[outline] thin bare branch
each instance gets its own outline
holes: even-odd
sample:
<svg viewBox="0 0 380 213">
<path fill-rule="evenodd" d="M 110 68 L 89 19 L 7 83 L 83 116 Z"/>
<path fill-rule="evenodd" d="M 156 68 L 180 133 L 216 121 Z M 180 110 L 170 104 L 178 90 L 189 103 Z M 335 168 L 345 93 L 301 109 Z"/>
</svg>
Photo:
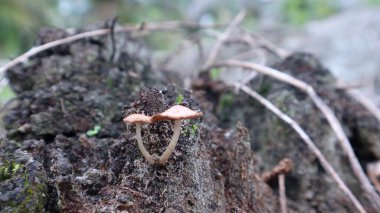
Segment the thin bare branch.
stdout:
<svg viewBox="0 0 380 213">
<path fill-rule="evenodd" d="M 275 178 L 279 175 L 281 174 L 285 174 L 290 172 L 294 166 L 294 165 L 291 159 L 287 158 L 284 158 L 274 167 L 269 171 L 264 172 L 261 174 L 261 178 L 266 182 L 268 183 L 271 180 Z M 234 86 L 238 86 L 236 82 Z M 242 85 L 244 85 L 243 83 Z"/>
<path fill-rule="evenodd" d="M 263 48 L 267 49 L 268 51 L 273 53 L 281 58 L 285 58 L 290 55 L 290 51 L 289 53 L 288 51 L 278 47 L 272 43 L 268 41 L 268 40 L 261 36 L 250 34 L 252 33 L 247 33 L 252 37 L 250 38 L 260 46 Z"/>
<path fill-rule="evenodd" d="M 66 38 L 47 43 L 43 45 L 36 47 L 34 47 L 28 51 L 18 57 L 7 63 L 1 67 L 0 68 L 0 73 L 2 73 L 19 63 L 24 62 L 29 58 L 34 55 L 43 51 L 59 45 L 72 42 L 80 39 L 102 35 L 109 33 L 111 31 L 108 29 L 102 29 L 98 30 L 82 33 L 67 37 Z"/>
<path fill-rule="evenodd" d="M 246 14 L 245 10 L 243 10 L 239 12 L 239 13 L 232 21 L 226 29 L 218 38 L 214 46 L 205 62 L 203 66 L 203 68 L 209 67 L 213 62 L 214 64 L 215 59 L 217 56 L 220 49 L 223 44 L 228 38 L 230 35 L 241 22 L 244 18 Z"/>
<path fill-rule="evenodd" d="M 287 115 L 280 110 L 269 101 L 245 85 L 238 83 L 237 84 L 238 87 L 247 94 L 255 99 L 276 115 L 285 122 L 289 124 L 299 135 L 303 140 L 312 152 L 316 155 L 322 166 L 333 178 L 342 190 L 349 198 L 358 210 L 358 211 L 363 213 L 366 212 L 365 210 L 358 200 L 353 194 L 334 169 L 314 143 L 304 130 L 300 126 L 300 125 Z"/>
<path fill-rule="evenodd" d="M 359 89 L 364 87 L 364 84 L 363 83 L 349 84 L 344 83 L 340 81 L 338 81 L 336 87 L 337 89 L 346 90 L 344 91 L 349 91 L 355 89 Z"/>
<path fill-rule="evenodd" d="M 4 65 L 0 67 L 0 76 L 7 70 L 12 67 L 20 63 L 27 61 L 30 57 L 35 55 L 41 52 L 63 44 L 70 43 L 81 39 L 105 35 L 111 33 L 111 29 L 100 29 L 98 30 L 90 31 L 69 36 L 65 38 L 54 41 L 38 46 L 32 48 L 23 54 L 12 60 Z M 212 28 L 214 26 L 203 26 L 196 23 L 189 22 L 185 22 L 167 21 L 169 22 L 153 23 L 149 23 L 134 25 L 127 25 L 123 27 L 118 27 L 114 29 L 114 33 L 127 32 L 135 32 L 135 36 L 141 36 L 153 31 L 164 31 L 177 30 L 183 28 L 200 28 L 204 29 L 208 28 Z"/>
<path fill-rule="evenodd" d="M 308 94 L 311 99 L 317 107 L 325 116 L 336 135 L 344 152 L 347 156 L 352 169 L 360 184 L 369 199 L 376 209 L 380 209 L 380 200 L 379 196 L 371 184 L 368 178 L 365 174 L 360 164 L 344 131 L 342 126 L 333 112 L 327 105 L 318 95 L 312 87 L 304 82 L 293 77 L 289 75 L 279 71 L 272 68 L 253 63 L 243 61 L 233 60 L 229 60 L 223 63 L 214 66 L 223 66 L 238 67 L 256 71 L 257 72 L 266 75 L 294 86 L 298 88 Z"/>
</svg>

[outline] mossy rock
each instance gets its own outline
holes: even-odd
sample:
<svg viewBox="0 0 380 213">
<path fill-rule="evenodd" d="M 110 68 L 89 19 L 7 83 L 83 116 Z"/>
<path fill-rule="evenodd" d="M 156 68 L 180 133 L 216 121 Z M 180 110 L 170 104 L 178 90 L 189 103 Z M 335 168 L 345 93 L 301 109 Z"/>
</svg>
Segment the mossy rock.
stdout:
<svg viewBox="0 0 380 213">
<path fill-rule="evenodd" d="M 0 191 L 2 192 L 0 198 L 0 208 L 1 212 L 45 212 L 45 206 L 48 200 L 47 177 L 42 165 L 36 161 L 29 155 L 24 153 L 18 152 L 19 157 L 23 157 L 28 162 L 18 163 L 6 161 L 0 168 L 2 172 L 2 179 L 0 182 Z M 4 172 L 8 170 L 8 174 Z"/>
</svg>

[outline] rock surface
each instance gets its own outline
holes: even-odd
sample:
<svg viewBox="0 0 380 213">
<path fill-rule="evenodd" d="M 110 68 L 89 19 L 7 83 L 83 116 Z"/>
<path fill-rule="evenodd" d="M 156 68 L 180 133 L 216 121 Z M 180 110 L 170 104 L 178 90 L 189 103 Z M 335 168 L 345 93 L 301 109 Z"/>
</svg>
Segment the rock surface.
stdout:
<svg viewBox="0 0 380 213">
<path fill-rule="evenodd" d="M 241 121 L 247 127 L 252 138 L 251 147 L 255 152 L 260 171 L 268 171 L 284 158 L 289 158 L 295 163 L 295 167 L 286 178 L 287 196 L 290 208 L 296 212 L 352 212 L 354 207 L 332 179 L 321 167 L 316 157 L 307 147 L 293 129 L 253 99 L 245 94 L 235 95 L 231 92 L 225 91 L 221 94 L 213 96 L 220 98 L 214 101 L 220 103 L 218 108 L 214 108 L 218 118 L 223 119 L 223 123 L 232 126 Z M 310 84 L 332 109 L 342 124 L 363 166 L 379 158 L 380 150 L 378 143 L 380 139 L 380 131 L 378 121 L 361 105 L 351 98 L 342 90 L 336 88 L 334 78 L 326 68 L 312 55 L 303 53 L 295 53 L 273 67 L 291 75 Z M 291 86 L 261 75 L 250 82 L 249 86 L 268 99 L 302 126 L 346 183 L 363 204 L 369 212 L 376 212 L 363 195 L 357 179 L 353 175 L 351 169 L 334 133 L 323 116 L 311 101 L 306 94 Z M 269 183 L 276 194 L 278 186 L 276 182 Z M 228 102 L 222 101 L 226 96 L 231 97 Z"/>
<path fill-rule="evenodd" d="M 279 212 L 278 201 L 278 185 L 275 180 L 268 185 L 261 180 L 260 173 L 269 171 L 283 158 L 290 158 L 296 167 L 286 177 L 288 205 L 291 212 L 354 212 L 352 204 L 322 168 L 316 158 L 291 128 L 251 98 L 242 94 L 237 95 L 223 83 L 212 79 L 208 73 L 201 73 L 193 92 L 170 85 L 153 70 L 150 64 L 149 51 L 138 41 L 121 34 L 115 37 L 116 48 L 112 49 L 112 39 L 108 37 L 86 39 L 65 45 L 34 56 L 29 62 L 15 67 L 6 74 L 18 95 L 15 104 L 3 119 L 8 133 L 0 142 L 0 212 L 123 212 Z M 342 123 L 363 166 L 380 158 L 379 133 L 379 123 L 362 106 L 336 87 L 335 80 L 327 69 L 311 54 L 295 53 L 273 66 L 306 82 L 313 86 L 317 92 L 333 109 L 338 118 Z M 305 94 L 290 86 L 263 76 L 256 76 L 248 85 L 270 100 L 283 111 L 293 118 L 303 127 L 369 212 L 376 212 L 363 194 L 332 131 L 326 121 Z M 139 151 L 136 140 L 135 125 L 125 125 L 122 120 L 124 116 L 135 113 L 151 115 L 161 112 L 177 103 L 204 113 L 203 118 L 181 121 L 182 128 L 177 147 L 165 166 L 148 164 Z M 161 121 L 150 125 L 142 125 L 141 135 L 145 146 L 151 154 L 161 155 L 173 135 L 173 122 Z M 67 35 L 61 30 L 45 30 L 39 34 L 41 43 Z"/>
<path fill-rule="evenodd" d="M 138 41 L 131 39 L 125 33 L 116 36 L 116 49 L 112 49 L 112 40 L 108 37 L 86 39 L 65 45 L 39 54 L 26 63 L 15 67 L 6 74 L 18 95 L 15 106 L 8 111 L 4 121 L 7 131 L 6 137 L 1 141 L 0 152 L 0 212 L 7 212 L 123 212 L 274 212 L 276 207 L 270 188 L 258 177 L 253 153 L 249 147 L 250 141 L 245 128 L 240 126 L 236 129 L 215 131 L 216 123 L 202 122 L 202 119 L 182 121 L 182 131 L 175 151 L 165 166 L 151 165 L 146 162 L 139 151 L 134 134 L 135 130 L 134 125 L 125 126 L 122 121 L 124 116 L 131 113 L 143 113 L 150 115 L 160 112 L 177 103 L 198 110 L 203 110 L 190 93 L 168 85 L 151 70 L 148 51 Z M 163 152 L 173 133 L 173 122 L 163 121 L 152 125 L 144 125 L 142 129 L 143 140 L 149 152 L 159 154 Z M 60 30 L 45 30 L 39 34 L 41 43 L 67 35 Z M 211 114 L 204 117 L 205 121 L 209 120 Z"/>
</svg>

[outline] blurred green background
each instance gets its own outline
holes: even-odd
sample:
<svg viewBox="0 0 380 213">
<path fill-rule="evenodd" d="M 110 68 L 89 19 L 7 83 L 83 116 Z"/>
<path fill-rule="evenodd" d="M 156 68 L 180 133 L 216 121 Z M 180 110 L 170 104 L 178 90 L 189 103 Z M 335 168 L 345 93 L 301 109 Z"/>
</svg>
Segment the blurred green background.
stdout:
<svg viewBox="0 0 380 213">
<path fill-rule="evenodd" d="M 265 0 L 242 0 L 238 1 L 234 0 L 221 1 L 213 0 L 180 0 L 176 1 L 168 0 L 102 0 L 2 0 L 0 3 L 0 59 L 5 60 L 16 56 L 25 51 L 31 47 L 35 38 L 36 33 L 41 26 L 49 26 L 65 28 L 76 27 L 89 23 L 106 20 L 118 16 L 120 23 L 136 23 L 146 21 L 179 20 L 188 20 L 208 22 L 227 22 L 242 8 L 246 8 L 249 12 L 246 22 L 252 24 L 257 23 L 262 19 L 270 19 L 286 25 L 301 26 L 312 20 L 325 18 L 348 7 L 342 0 L 279 0 L 275 1 Z M 380 0 L 363 0 L 361 4 L 378 5 Z"/>
<path fill-rule="evenodd" d="M 299 28 L 311 21 L 326 18 L 341 11 L 351 9 L 360 6 L 380 6 L 380 0 L 228 0 L 224 1 L 212 0 L 159 0 L 66 0 L 1 0 L 0 5 L 0 65 L 19 55 L 32 47 L 38 30 L 43 26 L 66 28 L 78 27 L 86 24 L 108 20 L 117 16 L 120 23 L 133 23 L 170 20 L 187 20 L 205 23 L 228 23 L 243 7 L 249 12 L 243 24 L 251 30 L 263 23 L 275 23 L 289 27 Z M 159 48 L 173 41 L 167 37 L 157 34 L 158 39 L 150 38 L 149 41 L 153 47 Z M 13 95 L 9 89 L 1 89 L 0 94 L 0 101 L 8 99 Z"/>
</svg>

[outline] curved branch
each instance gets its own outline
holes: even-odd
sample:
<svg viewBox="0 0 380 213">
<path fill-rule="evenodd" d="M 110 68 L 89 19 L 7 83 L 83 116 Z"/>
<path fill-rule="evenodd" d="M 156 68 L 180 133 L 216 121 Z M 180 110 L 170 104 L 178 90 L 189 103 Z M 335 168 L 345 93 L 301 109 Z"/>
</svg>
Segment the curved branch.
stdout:
<svg viewBox="0 0 380 213">
<path fill-rule="evenodd" d="M 360 185 L 375 208 L 376 209 L 380 209 L 380 198 L 371 184 L 368 178 L 365 174 L 363 168 L 362 168 L 344 131 L 342 126 L 333 112 L 330 108 L 318 95 L 312 87 L 304 82 L 284 73 L 269 67 L 257 64 L 250 62 L 241 61 L 237 60 L 229 60 L 225 62 L 214 66 L 220 66 L 239 67 L 255 71 L 262 74 L 267 75 L 278 80 L 289 84 L 303 91 L 308 94 L 311 99 L 317 107 L 324 115 L 335 133 L 342 148 L 345 154 L 347 155 L 349 162 L 354 174 L 359 181 Z"/>
<path fill-rule="evenodd" d="M 307 145 L 312 152 L 316 155 L 323 168 L 331 175 L 343 192 L 347 195 L 358 210 L 358 211 L 362 213 L 366 212 L 364 208 L 358 200 L 347 186 L 340 177 L 328 161 L 316 146 L 315 144 L 303 129 L 291 118 L 275 106 L 269 101 L 248 87 L 242 84 L 236 85 L 247 94 L 252 97 L 258 101 L 273 113 L 285 122 L 289 124 L 299 135 Z"/>
</svg>

